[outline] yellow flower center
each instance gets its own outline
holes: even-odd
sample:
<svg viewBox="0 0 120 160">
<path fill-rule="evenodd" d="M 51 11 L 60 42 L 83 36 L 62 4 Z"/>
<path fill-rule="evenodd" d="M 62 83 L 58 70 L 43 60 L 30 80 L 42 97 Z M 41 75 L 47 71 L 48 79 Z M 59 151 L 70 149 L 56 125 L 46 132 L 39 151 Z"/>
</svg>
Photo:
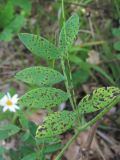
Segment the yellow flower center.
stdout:
<svg viewBox="0 0 120 160">
<path fill-rule="evenodd" d="M 6 104 L 9 106 L 12 106 L 13 104 L 11 100 L 7 100 Z"/>
</svg>

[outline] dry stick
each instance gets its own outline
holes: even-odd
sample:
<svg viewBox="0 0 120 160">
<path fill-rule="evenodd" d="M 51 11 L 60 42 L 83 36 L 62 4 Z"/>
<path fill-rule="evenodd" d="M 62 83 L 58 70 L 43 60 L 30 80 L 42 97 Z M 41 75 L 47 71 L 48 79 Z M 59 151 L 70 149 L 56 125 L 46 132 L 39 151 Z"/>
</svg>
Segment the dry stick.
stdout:
<svg viewBox="0 0 120 160">
<path fill-rule="evenodd" d="M 96 133 L 97 128 L 101 121 L 102 120 L 97 121 L 95 125 L 94 124 L 90 130 L 87 140 L 87 142 L 85 146 L 86 152 L 87 150 L 86 155 L 86 160 L 89 158 L 89 153 L 88 155 L 89 152 L 87 151 L 89 151 L 94 137 Z"/>
</svg>

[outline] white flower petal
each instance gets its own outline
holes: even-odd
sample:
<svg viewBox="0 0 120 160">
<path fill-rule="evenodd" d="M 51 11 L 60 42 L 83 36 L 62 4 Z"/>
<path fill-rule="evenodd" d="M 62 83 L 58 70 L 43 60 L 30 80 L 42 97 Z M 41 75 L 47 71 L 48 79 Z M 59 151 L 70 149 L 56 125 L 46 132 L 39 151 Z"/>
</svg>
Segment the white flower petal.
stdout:
<svg viewBox="0 0 120 160">
<path fill-rule="evenodd" d="M 7 94 L 8 99 L 11 99 L 11 96 L 9 92 Z"/>
<path fill-rule="evenodd" d="M 16 94 L 12 97 L 12 101 L 15 105 L 17 103 L 18 99 L 18 95 Z"/>
<path fill-rule="evenodd" d="M 6 102 L 8 98 L 6 95 L 0 100 L 0 105 L 3 106 L 7 105 L 6 104 Z"/>
<path fill-rule="evenodd" d="M 15 112 L 16 112 L 15 108 L 11 107 L 7 108 L 10 110 L 8 111 Z"/>
<path fill-rule="evenodd" d="M 20 109 L 19 106 L 16 105 L 12 106 L 16 109 Z"/>
<path fill-rule="evenodd" d="M 17 109 L 20 109 L 19 106 L 16 105 L 16 104 L 18 100 L 18 96 L 16 93 L 12 98 L 11 96 L 8 92 L 0 101 L 0 105 L 3 106 L 3 112 L 6 112 L 4 111 L 9 110 L 11 112 L 16 112 Z"/>
<path fill-rule="evenodd" d="M 8 109 L 8 107 L 6 106 L 4 107 L 3 108 L 3 112 L 7 111 Z"/>
</svg>

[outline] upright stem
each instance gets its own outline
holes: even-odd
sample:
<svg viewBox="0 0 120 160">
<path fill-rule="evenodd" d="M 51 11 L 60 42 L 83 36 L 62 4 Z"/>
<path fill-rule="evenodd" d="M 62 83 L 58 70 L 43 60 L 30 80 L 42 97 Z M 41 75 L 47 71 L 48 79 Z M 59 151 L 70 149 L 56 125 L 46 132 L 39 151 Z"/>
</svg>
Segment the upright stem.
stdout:
<svg viewBox="0 0 120 160">
<path fill-rule="evenodd" d="M 69 55 L 67 51 L 66 56 L 67 54 L 67 60 L 69 73 L 70 81 L 70 90 L 72 90 L 72 96 L 71 96 L 72 102 L 74 106 L 75 109 L 76 105 L 76 101 L 74 89 L 72 81 L 74 81 L 72 79 L 72 75 L 69 61 Z M 64 0 L 62 0 L 62 16 L 65 24 L 65 18 L 64 5 Z M 66 27 L 65 29 L 65 34 L 66 32 Z M 69 94 L 71 95 L 71 93 Z M 68 84 L 69 86 L 69 83 Z"/>
<path fill-rule="evenodd" d="M 76 139 L 80 132 L 84 130 L 94 124 L 104 116 L 114 105 L 120 101 L 120 98 L 118 97 L 114 99 L 112 103 L 105 107 L 105 109 L 101 112 L 94 118 L 90 121 L 81 127 L 79 127 L 77 131 L 73 136 L 67 143 L 58 155 L 55 159 L 56 160 L 60 160 L 60 159 L 64 153 L 65 151 L 75 139 Z"/>
<path fill-rule="evenodd" d="M 74 105 L 70 91 L 68 80 L 65 69 L 64 59 L 62 57 L 61 62 L 61 64 L 63 72 L 65 79 L 65 84 L 69 98 L 71 105 L 74 111 L 75 108 Z"/>
</svg>

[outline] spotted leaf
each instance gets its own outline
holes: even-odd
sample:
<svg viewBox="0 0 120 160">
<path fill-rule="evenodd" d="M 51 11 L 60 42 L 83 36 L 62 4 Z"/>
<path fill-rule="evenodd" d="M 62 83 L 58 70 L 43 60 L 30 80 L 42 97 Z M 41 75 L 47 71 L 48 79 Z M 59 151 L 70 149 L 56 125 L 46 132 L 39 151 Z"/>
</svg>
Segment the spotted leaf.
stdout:
<svg viewBox="0 0 120 160">
<path fill-rule="evenodd" d="M 79 22 L 79 18 L 77 14 L 76 14 L 72 16 L 67 20 L 66 24 L 65 22 L 60 33 L 59 40 L 59 45 L 62 50 L 62 52 L 65 52 L 69 50 L 69 49 L 73 43 L 78 33 L 79 29 L 79 24 L 80 26 Z"/>
<path fill-rule="evenodd" d="M 90 94 L 86 95 L 80 102 L 78 106 L 78 109 L 79 113 L 87 113 L 96 111 L 101 109 L 109 105 L 115 98 L 119 96 L 120 98 L 120 89 L 115 87 L 101 87 L 103 88 L 99 88 L 95 90 Z"/>
<path fill-rule="evenodd" d="M 55 107 L 68 99 L 67 93 L 66 93 L 63 91 L 59 89 L 47 87 L 41 87 L 43 88 L 38 88 L 31 91 L 30 91 L 21 97 L 18 102 L 19 102 L 19 105 L 22 106 L 34 108 L 46 108 L 46 109 Z"/>
<path fill-rule="evenodd" d="M 19 36 L 20 39 L 29 50 L 34 54 L 40 57 L 47 59 L 56 59 L 60 58 L 60 53 L 59 51 L 54 45 L 44 38 L 36 35 L 25 33 L 20 33 Z"/>
<path fill-rule="evenodd" d="M 72 128 L 75 122 L 76 118 L 76 114 L 73 112 L 68 111 L 64 111 L 62 112 L 56 112 L 51 114 L 47 117 L 46 118 L 43 123 L 43 124 L 39 126 L 36 132 L 36 137 L 39 138 L 45 138 L 59 135 L 65 132 L 69 129 Z"/>
<path fill-rule="evenodd" d="M 55 70 L 51 69 L 47 67 L 32 67 L 25 69 L 21 71 L 16 74 L 16 78 L 22 81 L 33 85 L 43 86 L 47 85 L 45 86 L 50 86 L 63 80 L 64 80 L 64 79 L 63 75 Z"/>
</svg>

